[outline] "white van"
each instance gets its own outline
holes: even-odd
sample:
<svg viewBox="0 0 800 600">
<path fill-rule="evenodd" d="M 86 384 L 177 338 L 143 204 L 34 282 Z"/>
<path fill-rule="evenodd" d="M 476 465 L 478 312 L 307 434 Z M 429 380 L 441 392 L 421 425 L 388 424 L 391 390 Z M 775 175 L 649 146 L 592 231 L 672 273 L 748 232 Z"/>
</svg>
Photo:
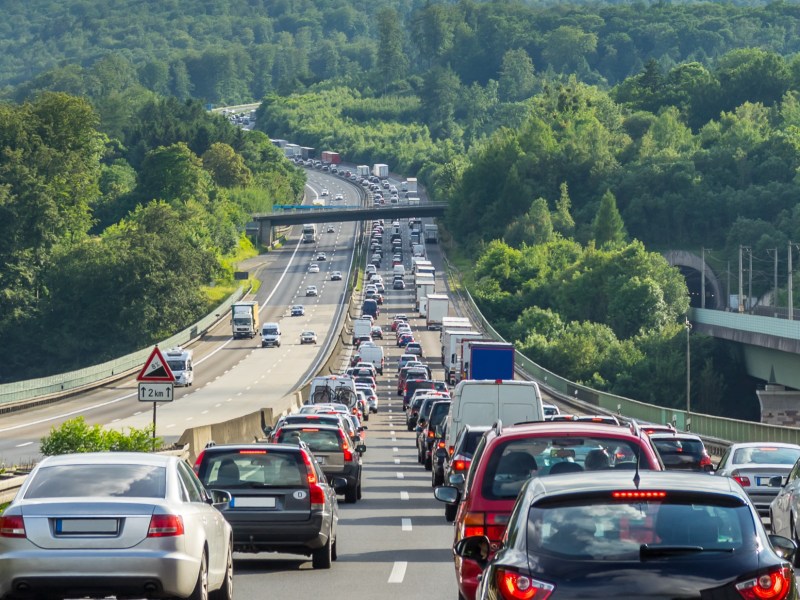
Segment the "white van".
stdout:
<svg viewBox="0 0 800 600">
<path fill-rule="evenodd" d="M 261 335 L 262 337 L 262 347 L 280 347 L 281 343 L 281 331 L 278 323 L 273 322 L 263 323 Z"/>
<path fill-rule="evenodd" d="M 383 347 L 376 345 L 363 345 L 359 348 L 358 353 L 359 361 L 371 363 L 377 370 L 378 374 L 383 375 L 384 369 L 384 362 L 385 360 Z"/>
<path fill-rule="evenodd" d="M 403 276 L 405 275 L 405 269 L 404 265 L 400 264 L 396 265 L 394 265 L 393 270 L 393 275 L 396 276 L 398 275 Z"/>
<path fill-rule="evenodd" d="M 191 386 L 193 383 L 193 354 L 192 350 L 186 350 L 181 347 L 177 347 L 166 351 L 164 357 L 175 378 L 175 385 L 180 386 Z"/>
<path fill-rule="evenodd" d="M 353 322 L 353 334 L 352 338 L 354 344 L 357 339 L 366 336 L 371 336 L 372 321 L 368 319 L 358 319 Z"/>
<path fill-rule="evenodd" d="M 447 421 L 447 434 L 446 443 L 448 450 L 454 447 L 457 436 L 465 425 L 478 426 L 491 426 L 499 419 L 506 425 L 530 421 L 544 421 L 543 401 L 537 383 L 530 381 L 517 381 L 465 380 L 458 383 L 452 395 L 452 402 Z"/>
</svg>

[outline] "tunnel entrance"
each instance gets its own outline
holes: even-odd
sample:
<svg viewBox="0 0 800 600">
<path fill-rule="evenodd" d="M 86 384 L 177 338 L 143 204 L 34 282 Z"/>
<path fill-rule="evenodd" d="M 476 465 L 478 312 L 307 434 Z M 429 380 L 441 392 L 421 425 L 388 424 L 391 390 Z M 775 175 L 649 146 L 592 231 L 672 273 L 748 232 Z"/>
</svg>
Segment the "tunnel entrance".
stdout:
<svg viewBox="0 0 800 600">
<path fill-rule="evenodd" d="M 701 272 L 691 267 L 680 265 L 678 267 L 686 282 L 690 300 L 690 306 L 693 308 L 702 308 L 702 289 Z M 707 278 L 705 288 L 705 308 L 710 309 L 719 309 L 724 307 L 723 299 L 718 297 L 714 292 L 713 287 Z"/>
</svg>

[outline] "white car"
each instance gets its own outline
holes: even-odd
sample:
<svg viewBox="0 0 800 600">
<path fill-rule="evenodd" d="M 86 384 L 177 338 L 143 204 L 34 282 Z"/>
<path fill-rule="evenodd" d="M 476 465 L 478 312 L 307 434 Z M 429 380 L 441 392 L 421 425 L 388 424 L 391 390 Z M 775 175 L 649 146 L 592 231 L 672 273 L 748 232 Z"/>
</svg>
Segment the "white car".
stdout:
<svg viewBox="0 0 800 600">
<path fill-rule="evenodd" d="M 332 271 L 330 277 L 331 281 L 337 281 L 342 280 L 342 273 L 339 271 Z"/>
<path fill-rule="evenodd" d="M 308 286 L 306 289 L 305 295 L 308 296 L 318 296 L 318 291 L 317 287 L 312 285 L 313 286 Z"/>
<path fill-rule="evenodd" d="M 320 268 L 318 264 L 314 263 L 312 263 L 309 267 L 309 273 L 318 273 L 320 272 Z"/>
<path fill-rule="evenodd" d="M 313 331 L 303 331 L 300 335 L 300 344 L 317 344 L 317 334 Z"/>
<path fill-rule="evenodd" d="M 314 260 L 321 261 L 325 261 L 327 260 L 327 256 L 325 252 L 320 252 L 316 255 L 316 259 Z"/>
<path fill-rule="evenodd" d="M 329 195 L 329 191 L 327 188 L 323 188 L 321 191 L 320 195 L 323 196 L 327 196 Z"/>
<path fill-rule="evenodd" d="M 336 200 L 344 200 L 344 197 L 342 193 L 337 193 L 334 198 Z"/>
</svg>

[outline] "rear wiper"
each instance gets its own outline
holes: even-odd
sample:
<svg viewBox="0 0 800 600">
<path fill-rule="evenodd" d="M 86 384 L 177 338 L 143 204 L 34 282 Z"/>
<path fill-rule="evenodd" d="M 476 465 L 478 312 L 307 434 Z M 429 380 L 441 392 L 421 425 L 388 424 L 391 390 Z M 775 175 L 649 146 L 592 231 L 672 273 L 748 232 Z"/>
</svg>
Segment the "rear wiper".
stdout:
<svg viewBox="0 0 800 600">
<path fill-rule="evenodd" d="M 656 545 L 642 544 L 640 547 L 640 554 L 641 558 L 687 554 L 709 552 L 721 552 L 732 553 L 734 548 L 705 548 L 701 546 L 693 545 Z"/>
</svg>

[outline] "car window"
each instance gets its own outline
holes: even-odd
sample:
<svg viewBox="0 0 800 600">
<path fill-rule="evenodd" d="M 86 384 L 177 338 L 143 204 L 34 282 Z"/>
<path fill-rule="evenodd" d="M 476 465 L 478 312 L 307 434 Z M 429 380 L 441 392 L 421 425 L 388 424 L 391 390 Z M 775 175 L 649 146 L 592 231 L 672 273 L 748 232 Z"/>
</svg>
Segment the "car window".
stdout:
<svg viewBox="0 0 800 600">
<path fill-rule="evenodd" d="M 59 465 L 38 469 L 25 494 L 25 499 L 58 498 L 74 497 L 79 498 L 91 497 L 164 498 L 166 494 L 166 469 L 160 466 L 150 465 L 115 464 L 82 464 L 78 465 Z"/>
<path fill-rule="evenodd" d="M 531 507 L 528 516 L 528 546 L 531 552 L 571 558 L 583 558 L 595 560 L 639 560 L 642 543 L 655 549 L 661 546 L 699 546 L 706 550 L 721 550 L 719 554 L 705 553 L 702 558 L 715 557 L 721 560 L 730 560 L 730 552 L 753 547 L 756 541 L 753 531 L 752 517 L 747 507 L 740 503 L 727 502 L 732 498 L 717 498 L 689 503 L 642 501 L 607 501 L 596 497 L 585 501 L 551 502 Z M 659 558 L 667 561 L 675 554 Z"/>
<path fill-rule="evenodd" d="M 615 438 L 594 437 L 561 437 L 535 436 L 498 443 L 487 458 L 481 489 L 483 496 L 489 499 L 515 499 L 527 479 L 534 475 L 538 477 L 563 473 L 608 468 L 635 468 L 639 447 L 635 441 Z M 650 469 L 649 461 L 641 461 L 640 470 Z M 599 455 L 605 458 L 602 462 L 598 460 Z"/>
<path fill-rule="evenodd" d="M 293 436 L 298 435 L 302 441 L 306 443 L 312 452 L 335 452 L 340 450 L 340 439 L 337 431 L 328 429 L 302 428 L 303 429 L 285 430 L 282 431 L 277 442 L 280 443 L 290 443 Z"/>
<path fill-rule="evenodd" d="M 185 495 L 185 499 L 190 502 L 203 502 L 206 496 L 199 482 L 192 471 L 188 467 L 185 463 L 181 462 L 178 465 L 178 473 L 182 488 Z"/>
<path fill-rule="evenodd" d="M 675 439 L 658 439 L 652 440 L 658 451 L 663 455 L 689 455 L 696 458 L 702 457 L 705 449 L 701 440 L 673 438 Z"/>
<path fill-rule="evenodd" d="M 800 457 L 800 449 L 778 447 L 772 446 L 764 446 L 760 447 L 747 447 L 736 449 L 733 454 L 732 464 L 778 464 L 793 465 Z"/>
<path fill-rule="evenodd" d="M 277 451 L 253 448 L 245 450 L 233 450 L 229 452 L 217 452 L 206 456 L 200 467 L 199 478 L 207 488 L 224 487 L 256 488 L 273 486 L 278 487 L 296 485 L 301 483 L 304 473 L 298 452 Z"/>
<path fill-rule="evenodd" d="M 465 456 L 472 456 L 484 432 L 482 431 L 469 430 L 462 433 L 460 444 L 456 442 L 456 453 Z"/>
<path fill-rule="evenodd" d="M 432 408 L 429 422 L 431 427 L 435 429 L 437 427 L 445 420 L 449 412 L 450 406 L 450 402 L 436 402 Z"/>
</svg>

